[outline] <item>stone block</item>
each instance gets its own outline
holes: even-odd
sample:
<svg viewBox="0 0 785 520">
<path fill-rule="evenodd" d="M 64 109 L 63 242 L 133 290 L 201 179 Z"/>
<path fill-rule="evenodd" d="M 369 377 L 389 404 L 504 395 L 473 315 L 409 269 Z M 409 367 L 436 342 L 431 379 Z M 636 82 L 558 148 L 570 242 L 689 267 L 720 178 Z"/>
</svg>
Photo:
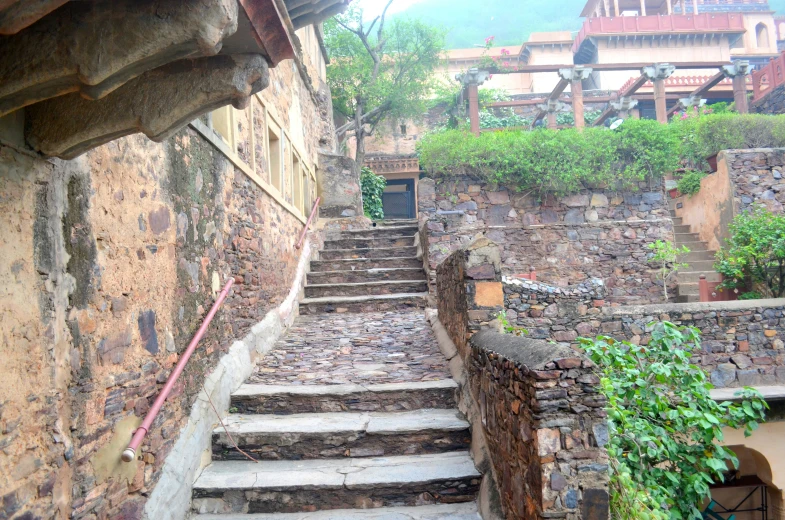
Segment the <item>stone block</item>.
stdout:
<svg viewBox="0 0 785 520">
<path fill-rule="evenodd" d="M 560 430 L 556 429 L 545 428 L 537 430 L 538 454 L 542 457 L 554 454 L 561 450 L 561 435 Z"/>
<path fill-rule="evenodd" d="M 712 384 L 719 388 L 727 387 L 733 384 L 736 379 L 736 365 L 729 363 L 724 363 L 717 366 L 715 370 L 712 371 L 710 376 Z"/>
<path fill-rule="evenodd" d="M 474 303 L 480 307 L 499 307 L 504 306 L 504 299 L 503 284 L 500 282 L 479 282 L 475 284 L 476 294 L 475 292 Z"/>
<path fill-rule="evenodd" d="M 594 488 L 583 489 L 582 520 L 606 520 L 610 518 L 609 501 L 609 495 L 606 489 Z"/>
<path fill-rule="evenodd" d="M 596 193 L 592 195 L 590 206 L 593 207 L 609 207 L 609 201 L 607 196 L 601 193 Z"/>
<path fill-rule="evenodd" d="M 568 207 L 585 207 L 589 206 L 590 202 L 589 196 L 586 194 L 577 194 L 561 198 L 561 203 Z"/>
<path fill-rule="evenodd" d="M 564 222 L 568 224 L 578 225 L 585 223 L 585 218 L 583 210 L 578 209 L 574 209 L 567 212 L 564 217 Z"/>
<path fill-rule="evenodd" d="M 491 204 L 498 205 L 506 205 L 510 203 L 509 192 L 505 191 L 489 191 L 485 194 Z"/>
<path fill-rule="evenodd" d="M 490 263 L 485 263 L 487 264 L 483 264 L 471 267 L 466 270 L 466 274 L 468 278 L 476 280 L 494 280 L 496 277 L 496 269 L 494 265 Z"/>
</svg>

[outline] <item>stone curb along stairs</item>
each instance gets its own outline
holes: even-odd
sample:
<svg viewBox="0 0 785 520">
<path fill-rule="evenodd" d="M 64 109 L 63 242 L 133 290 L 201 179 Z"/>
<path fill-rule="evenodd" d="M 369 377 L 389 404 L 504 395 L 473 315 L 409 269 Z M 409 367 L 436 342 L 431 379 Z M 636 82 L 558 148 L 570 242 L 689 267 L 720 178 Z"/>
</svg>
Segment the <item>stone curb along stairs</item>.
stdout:
<svg viewBox="0 0 785 520">
<path fill-rule="evenodd" d="M 319 385 L 281 384 L 244 384 L 231 395 L 231 413 L 213 434 L 212 461 L 194 484 L 192 511 L 196 520 L 448 520 L 480 520 L 476 500 L 482 478 L 469 452 L 472 439 L 470 424 L 456 408 L 457 383 L 451 379 L 431 381 Z M 424 309 L 428 288 L 421 260 L 416 258 L 416 224 L 409 221 L 383 225 L 370 230 L 342 232 L 337 239 L 326 241 L 319 261 L 313 262 L 300 312 L 312 315 Z M 236 443 L 260 462 L 252 462 L 234 448 L 227 431 Z"/>
</svg>

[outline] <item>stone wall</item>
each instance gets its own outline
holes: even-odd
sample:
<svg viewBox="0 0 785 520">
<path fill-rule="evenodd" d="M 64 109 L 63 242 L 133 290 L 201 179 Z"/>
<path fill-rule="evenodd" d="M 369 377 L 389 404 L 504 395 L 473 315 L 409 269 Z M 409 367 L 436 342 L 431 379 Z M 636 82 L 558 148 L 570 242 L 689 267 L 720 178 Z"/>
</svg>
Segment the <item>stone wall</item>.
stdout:
<svg viewBox="0 0 785 520">
<path fill-rule="evenodd" d="M 452 254 L 439 265 L 437 272 L 439 318 L 459 355 L 451 359 L 451 368 L 456 360 L 464 365 L 466 374 L 463 391 L 469 395 L 469 412 L 478 407 L 480 418 L 480 424 L 502 506 L 507 518 L 608 519 L 607 455 L 603 447 L 608 438 L 603 399 L 597 392 L 599 380 L 592 372 L 592 364 L 569 347 L 551 345 L 545 342 L 479 328 L 503 310 L 505 300 L 498 247 L 486 238 L 481 238 Z M 588 294 L 598 296 L 600 288 L 586 286 Z M 578 288 L 575 295 L 584 293 Z"/>
<path fill-rule="evenodd" d="M 557 289 L 515 280 L 505 280 L 504 288 L 506 317 L 513 326 L 527 329 L 529 338 L 555 341 L 563 345 L 576 347 L 578 338 L 605 335 L 637 344 L 646 344 L 651 340 L 652 323 L 669 321 L 679 325 L 697 327 L 702 335 L 702 351 L 692 361 L 706 369 L 710 374 L 712 383 L 718 387 L 731 387 L 785 384 L 785 344 L 781 338 L 785 337 L 785 300 L 769 300 L 614 307 L 602 306 L 602 301 L 590 292 L 567 295 L 556 293 Z M 492 320 L 493 315 L 474 315 L 477 320 L 473 327 L 478 328 Z"/>
<path fill-rule="evenodd" d="M 736 213 L 749 210 L 753 204 L 760 204 L 777 213 L 783 212 L 785 203 L 785 149 L 751 149 L 747 150 L 727 150 L 720 153 L 718 159 L 727 163 L 728 172 L 733 189 L 733 200 Z"/>
<path fill-rule="evenodd" d="M 750 104 L 750 109 L 751 113 L 768 114 L 772 115 L 785 113 L 785 86 L 780 85 L 776 87 L 765 97 L 755 102 Z"/>
<path fill-rule="evenodd" d="M 289 298 L 301 253 L 294 248 L 305 221 L 260 178 L 265 164 L 258 147 L 259 175 L 242 158 L 250 158 L 248 111 L 236 116 L 237 148 L 227 147 L 216 133 L 209 139 L 196 123 L 160 145 L 137 135 L 112 142 L 71 161 L 44 161 L 25 151 L 0 145 L 0 332 L 5 346 L 0 368 L 4 376 L 0 386 L 0 500 L 4 518 L 139 519 L 164 470 L 167 457 L 184 432 L 192 408 L 204 382 L 235 341 L 248 335 L 263 318 Z M 324 129 L 331 126 L 296 66 L 271 71 L 273 87 L 261 97 L 300 150 L 304 162 L 315 167 Z M 119 455 L 228 278 L 234 276 L 235 286 L 139 450 L 139 461 L 120 464 Z M 157 520 L 186 514 L 168 509 L 146 512 Z M 178 460 L 184 471 L 193 461 Z"/>
<path fill-rule="evenodd" d="M 673 227 L 662 189 L 623 194 L 595 191 L 557 199 L 551 198 L 540 203 L 532 196 L 512 193 L 464 179 L 437 183 L 432 180 L 422 180 L 420 184 L 420 211 L 428 229 L 430 261 L 432 270 L 452 252 L 467 244 L 482 234 L 499 245 L 504 274 L 527 274 L 532 266 L 536 268 L 538 278 L 557 286 L 575 285 L 590 279 L 602 279 L 608 290 L 607 301 L 618 304 L 637 304 L 662 302 L 662 291 L 655 267 L 648 264 L 651 251 L 647 246 L 657 240 L 673 240 Z"/>
</svg>

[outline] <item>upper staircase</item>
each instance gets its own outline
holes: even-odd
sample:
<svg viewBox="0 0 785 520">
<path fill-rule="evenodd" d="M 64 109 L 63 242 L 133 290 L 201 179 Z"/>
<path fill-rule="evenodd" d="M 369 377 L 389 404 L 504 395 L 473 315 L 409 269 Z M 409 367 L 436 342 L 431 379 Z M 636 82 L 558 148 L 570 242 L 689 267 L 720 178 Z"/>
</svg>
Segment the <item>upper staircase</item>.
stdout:
<svg viewBox="0 0 785 520">
<path fill-rule="evenodd" d="M 418 230 L 417 220 L 377 221 L 374 228 L 367 230 L 345 231 L 334 239 L 325 241 L 324 248 L 320 253 L 320 260 L 312 262 L 305 289 L 305 298 L 300 305 L 300 314 L 314 314 L 398 310 L 424 307 L 428 293 L 428 285 L 422 262 L 417 256 L 416 237 Z"/>
<path fill-rule="evenodd" d="M 714 266 L 716 251 L 710 250 L 706 242 L 701 241 L 697 233 L 692 233 L 690 226 L 683 224 L 682 218 L 676 216 L 676 205 L 680 199 L 672 199 L 670 203 L 670 211 L 674 226 L 675 239 L 674 244 L 678 249 L 685 245 L 691 252 L 679 259 L 679 263 L 687 263 L 688 267 L 678 272 L 678 290 L 677 303 L 700 302 L 699 287 L 700 276 L 704 275 L 709 282 L 721 282 L 721 275 L 715 271 Z"/>
</svg>

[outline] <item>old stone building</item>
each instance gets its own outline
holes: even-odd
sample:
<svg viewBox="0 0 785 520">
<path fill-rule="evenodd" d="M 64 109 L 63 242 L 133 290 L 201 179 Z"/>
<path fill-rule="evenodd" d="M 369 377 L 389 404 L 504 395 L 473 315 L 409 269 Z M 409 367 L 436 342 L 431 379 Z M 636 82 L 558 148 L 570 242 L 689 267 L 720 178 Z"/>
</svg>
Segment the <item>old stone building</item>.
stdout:
<svg viewBox="0 0 785 520">
<path fill-rule="evenodd" d="M 311 250 L 295 248 L 318 192 L 320 152 L 332 150 L 334 134 L 320 22 L 346 7 L 345 1 L 237 0 L 90 2 L 0 2 L 0 335 L 3 355 L 0 364 L 0 518 L 139 519 L 181 518 L 189 508 L 190 490 L 203 448 L 181 449 L 177 443 L 198 438 L 188 416 L 207 375 L 214 372 L 236 338 L 242 338 L 272 310 L 277 310 L 302 278 L 301 257 Z M 221 289 L 232 278 L 235 288 L 148 434 L 137 461 L 122 464 L 118 457 Z"/>
</svg>

